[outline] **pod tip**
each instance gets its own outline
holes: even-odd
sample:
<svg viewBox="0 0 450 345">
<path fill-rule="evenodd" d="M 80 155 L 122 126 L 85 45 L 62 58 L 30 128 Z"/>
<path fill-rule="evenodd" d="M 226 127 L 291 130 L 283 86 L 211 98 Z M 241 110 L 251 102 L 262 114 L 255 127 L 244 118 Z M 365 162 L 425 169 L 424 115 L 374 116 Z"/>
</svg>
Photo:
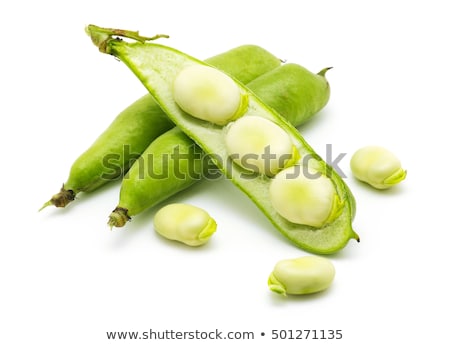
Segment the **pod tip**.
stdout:
<svg viewBox="0 0 450 345">
<path fill-rule="evenodd" d="M 53 205 L 56 207 L 62 208 L 66 207 L 69 203 L 75 200 L 75 192 L 72 190 L 66 190 L 64 186 L 64 184 L 58 193 L 54 195 L 53 195 L 51 199 L 45 203 L 44 204 L 39 210 L 40 211 L 47 207 L 51 205 Z"/>
<path fill-rule="evenodd" d="M 327 68 L 323 68 L 321 71 L 320 70 L 317 74 L 323 77 L 325 77 L 326 72 L 333 68 L 334 67 L 325 67 Z"/>
<path fill-rule="evenodd" d="M 41 208 L 39 208 L 38 212 L 42 211 L 43 209 L 51 205 L 52 205 L 52 203 L 50 199 L 48 202 L 47 200 L 46 204 L 45 202 Z"/>
<path fill-rule="evenodd" d="M 111 230 L 115 227 L 123 227 L 127 222 L 131 220 L 131 217 L 128 216 L 128 209 L 120 207 L 116 207 L 109 216 L 108 224 Z"/>
</svg>

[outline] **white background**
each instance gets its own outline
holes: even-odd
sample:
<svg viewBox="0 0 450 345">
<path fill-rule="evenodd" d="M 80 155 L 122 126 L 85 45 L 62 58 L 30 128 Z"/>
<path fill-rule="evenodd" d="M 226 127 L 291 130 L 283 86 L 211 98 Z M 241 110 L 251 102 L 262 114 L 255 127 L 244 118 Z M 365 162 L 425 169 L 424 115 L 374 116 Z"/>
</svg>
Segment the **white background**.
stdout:
<svg viewBox="0 0 450 345">
<path fill-rule="evenodd" d="M 0 13 L 1 158 L 0 291 L 0 344 L 114 344 L 106 339 L 106 331 L 176 330 L 181 331 L 254 331 L 256 340 L 246 342 L 262 344 L 319 343 L 359 344 L 402 343 L 448 344 L 449 274 L 448 148 L 449 84 L 448 5 L 446 1 L 231 1 L 72 1 L 26 1 L 2 2 Z M 284 298 L 269 291 L 265 282 L 275 263 L 280 259 L 307 255 L 280 236 L 252 203 L 227 181 L 203 183 L 171 200 L 204 206 L 220 224 L 209 244 L 201 248 L 187 248 L 159 238 L 152 228 L 153 209 L 144 213 L 123 229 L 108 230 L 107 217 L 118 201 L 119 183 L 112 184 L 92 195 L 83 195 L 66 210 L 48 208 L 38 214 L 37 210 L 64 182 L 74 159 L 86 149 L 120 111 L 146 92 L 143 87 L 120 61 L 98 52 L 84 32 L 85 25 L 89 24 L 137 30 L 146 36 L 164 32 L 172 37 L 164 43 L 203 59 L 247 42 L 261 45 L 281 58 L 317 71 L 326 66 L 334 66 L 328 75 L 332 90 L 330 103 L 316 118 L 301 129 L 304 136 L 320 155 L 325 155 L 325 144 L 333 144 L 334 155 L 347 153 L 340 165 L 356 198 L 358 207 L 354 226 L 362 242 L 351 241 L 343 251 L 330 257 L 337 271 L 334 283 L 328 291 L 313 296 Z M 380 144 L 395 152 L 409 173 L 405 182 L 390 191 L 379 192 L 357 182 L 350 176 L 349 161 L 353 151 L 366 144 Z M 326 341 L 270 340 L 274 329 L 342 329 L 343 340 Z M 149 340 L 121 341 L 121 345 L 151 342 Z M 177 340 L 160 343 L 181 343 Z"/>
</svg>

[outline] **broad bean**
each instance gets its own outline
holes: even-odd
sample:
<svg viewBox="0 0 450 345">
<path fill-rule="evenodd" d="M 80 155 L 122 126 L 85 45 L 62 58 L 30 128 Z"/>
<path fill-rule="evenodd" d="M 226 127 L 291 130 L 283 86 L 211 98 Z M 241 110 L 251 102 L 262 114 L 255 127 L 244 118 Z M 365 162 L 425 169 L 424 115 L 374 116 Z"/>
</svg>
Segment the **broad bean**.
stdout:
<svg viewBox="0 0 450 345">
<path fill-rule="evenodd" d="M 366 146 L 356 151 L 353 155 L 350 162 L 351 170 L 354 176 L 358 179 L 368 184 L 377 189 L 388 189 L 399 183 L 406 178 L 407 171 L 402 168 L 400 160 L 391 152 L 384 147 L 376 146 Z"/>
<path fill-rule="evenodd" d="M 226 130 L 225 139 L 225 144 L 227 152 L 230 158 L 244 169 L 269 176 L 272 176 L 298 159 L 298 152 L 289 135 L 280 127 L 270 120 L 257 116 L 245 116 L 230 124 Z M 267 157 L 271 157 L 268 161 Z"/>
<path fill-rule="evenodd" d="M 320 228 L 324 226 L 327 222 L 333 221 L 342 210 L 342 203 L 335 192 L 335 188 L 331 180 L 324 175 L 310 168 L 309 171 L 305 171 L 304 167 L 300 165 L 296 165 L 283 170 L 272 179 L 269 189 L 269 196 L 273 207 L 280 215 L 292 223 L 308 225 L 313 227 Z"/>
<path fill-rule="evenodd" d="M 165 206 L 157 211 L 154 217 L 154 227 L 157 233 L 168 239 L 180 242 L 190 246 L 197 246 L 204 245 L 216 231 L 217 225 L 216 221 L 203 209 L 189 204 L 174 203 Z"/>
<path fill-rule="evenodd" d="M 187 113 L 197 118 L 218 124 L 224 124 L 233 119 L 237 118 L 245 109 L 247 104 L 245 94 L 241 94 L 239 89 L 231 78 L 222 72 L 213 67 L 193 65 L 184 69 L 177 77 L 174 81 L 173 90 L 174 98 L 179 106 Z"/>
<path fill-rule="evenodd" d="M 305 256 L 299 258 L 282 260 L 277 263 L 269 277 L 268 282 L 269 287 L 273 292 L 284 295 L 292 294 L 293 295 L 298 295 L 316 293 L 327 289 L 333 282 L 335 275 L 335 268 L 331 261 L 325 258 L 316 256 Z"/>
</svg>

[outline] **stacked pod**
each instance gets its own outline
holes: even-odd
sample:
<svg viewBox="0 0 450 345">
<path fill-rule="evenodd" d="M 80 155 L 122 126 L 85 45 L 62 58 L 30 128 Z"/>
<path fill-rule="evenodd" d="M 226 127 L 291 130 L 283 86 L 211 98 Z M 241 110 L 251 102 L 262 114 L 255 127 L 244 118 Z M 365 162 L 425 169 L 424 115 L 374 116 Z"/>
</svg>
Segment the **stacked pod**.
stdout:
<svg viewBox="0 0 450 345">
<path fill-rule="evenodd" d="M 174 127 L 172 122 L 150 94 L 147 94 L 136 101 L 119 114 L 104 132 L 97 138 L 93 144 L 74 161 L 67 179 L 59 193 L 55 194 L 42 208 L 51 205 L 58 207 L 64 207 L 73 201 L 80 192 L 91 192 L 111 181 L 121 178 L 152 142 L 162 134 Z M 266 50 L 256 45 L 243 45 L 208 59 L 206 62 L 247 83 L 281 65 L 280 60 Z"/>
</svg>

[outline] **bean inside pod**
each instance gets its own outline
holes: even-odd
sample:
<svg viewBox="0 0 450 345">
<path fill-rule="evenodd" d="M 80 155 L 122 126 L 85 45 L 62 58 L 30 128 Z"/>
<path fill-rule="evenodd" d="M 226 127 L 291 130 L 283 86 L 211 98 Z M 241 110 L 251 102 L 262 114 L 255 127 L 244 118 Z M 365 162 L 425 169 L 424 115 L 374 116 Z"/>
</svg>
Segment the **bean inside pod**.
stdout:
<svg viewBox="0 0 450 345">
<path fill-rule="evenodd" d="M 246 93 L 242 93 L 233 80 L 223 72 L 212 67 L 201 65 L 190 65 L 182 70 L 175 79 L 173 85 L 173 93 L 175 101 L 183 110 L 194 117 L 214 123 L 219 125 L 223 125 L 238 117 L 245 111 L 248 101 Z"/>
<path fill-rule="evenodd" d="M 343 204 L 336 192 L 335 187 L 331 179 L 315 170 L 301 165 L 296 165 L 283 170 L 272 179 L 269 190 L 271 203 L 278 213 L 289 221 L 294 223 L 307 225 L 319 228 L 332 221 L 339 215 L 342 210 Z"/>
<path fill-rule="evenodd" d="M 228 154 L 231 159 L 245 169 L 261 174 L 272 176 L 282 169 L 295 163 L 299 158 L 299 154 L 297 149 L 293 144 L 289 134 L 273 122 L 262 117 L 256 116 L 245 116 L 229 124 L 225 130 L 225 143 Z"/>
</svg>

